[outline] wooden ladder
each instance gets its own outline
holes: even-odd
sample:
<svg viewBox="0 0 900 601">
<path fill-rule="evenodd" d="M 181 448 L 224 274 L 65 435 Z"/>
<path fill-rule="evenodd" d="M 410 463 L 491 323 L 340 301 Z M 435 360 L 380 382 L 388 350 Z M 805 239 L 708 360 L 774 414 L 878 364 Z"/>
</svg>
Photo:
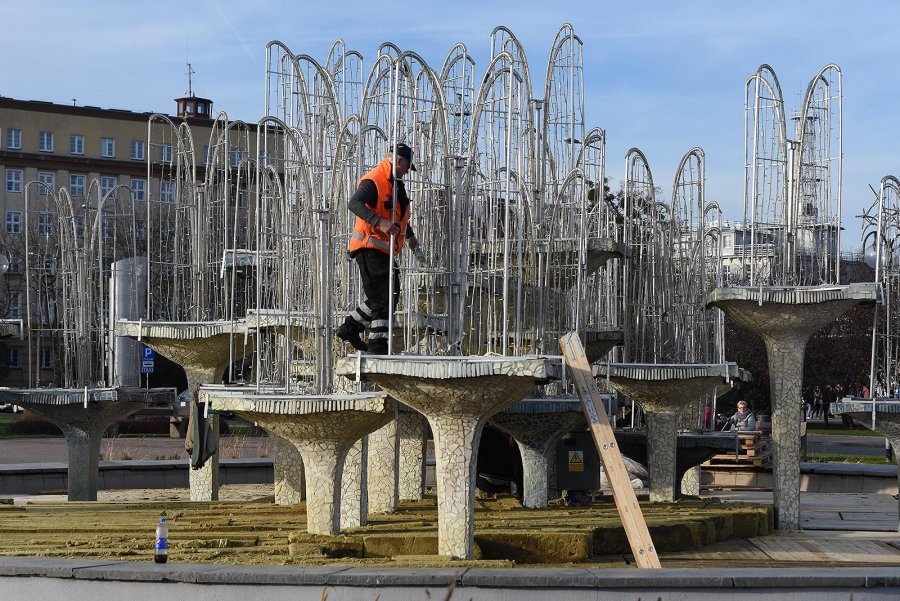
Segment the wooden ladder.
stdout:
<svg viewBox="0 0 900 601">
<path fill-rule="evenodd" d="M 660 561 L 632 486 L 618 445 L 615 438 L 588 361 L 578 334 L 573 332 L 560 337 L 560 346 L 592 432 L 593 438 L 607 475 L 616 505 L 638 568 L 661 568 Z"/>
</svg>

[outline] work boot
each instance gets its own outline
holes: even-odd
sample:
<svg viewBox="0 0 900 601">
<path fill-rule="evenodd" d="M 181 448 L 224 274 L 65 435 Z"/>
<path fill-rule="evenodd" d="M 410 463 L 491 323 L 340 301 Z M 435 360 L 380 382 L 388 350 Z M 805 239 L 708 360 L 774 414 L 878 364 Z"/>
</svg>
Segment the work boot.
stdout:
<svg viewBox="0 0 900 601">
<path fill-rule="evenodd" d="M 386 338 L 376 338 L 374 339 L 370 339 L 368 343 L 368 353 L 374 355 L 388 355 L 388 342 Z"/>
<path fill-rule="evenodd" d="M 337 337 L 347 342 L 357 350 L 365 352 L 369 350 L 368 345 L 360 338 L 360 332 L 353 328 L 345 322 L 339 326 L 336 332 Z"/>
</svg>

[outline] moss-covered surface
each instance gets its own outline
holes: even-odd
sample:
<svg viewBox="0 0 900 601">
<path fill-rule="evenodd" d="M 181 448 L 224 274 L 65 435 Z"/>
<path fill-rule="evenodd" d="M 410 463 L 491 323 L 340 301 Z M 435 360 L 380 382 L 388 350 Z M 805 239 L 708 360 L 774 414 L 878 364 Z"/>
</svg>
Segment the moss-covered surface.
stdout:
<svg viewBox="0 0 900 601">
<path fill-rule="evenodd" d="M 369 524 L 333 537 L 306 534 L 305 506 L 280 507 L 264 502 L 228 503 L 189 502 L 91 503 L 35 503 L 21 507 L 0 504 L 0 555 L 22 555 L 67 558 L 111 558 L 146 562 L 151 558 L 155 525 L 160 515 L 167 516 L 170 530 L 170 557 L 177 562 L 211 562 L 256 564 L 414 566 L 445 565 L 449 559 L 437 556 L 437 515 L 435 499 L 403 504 L 396 514 L 370 516 Z M 579 507 L 524 509 L 513 498 L 478 499 L 476 506 L 476 558 L 469 562 L 453 562 L 459 566 L 562 565 L 607 562 L 622 565 L 630 549 L 615 507 L 611 502 Z M 772 521 L 771 508 L 731 504 L 723 505 L 715 501 L 685 500 L 669 504 L 641 503 L 644 514 L 659 553 L 690 550 L 734 538 L 745 538 L 770 534 Z"/>
</svg>

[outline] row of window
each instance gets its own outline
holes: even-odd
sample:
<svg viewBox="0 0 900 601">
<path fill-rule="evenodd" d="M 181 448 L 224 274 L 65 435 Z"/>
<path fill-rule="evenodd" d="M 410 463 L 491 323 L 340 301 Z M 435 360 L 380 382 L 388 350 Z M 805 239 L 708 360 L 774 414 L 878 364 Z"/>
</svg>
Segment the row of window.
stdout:
<svg viewBox="0 0 900 601">
<path fill-rule="evenodd" d="M 9 128 L 6 132 L 6 149 L 11 150 L 22 150 L 22 130 Z M 38 146 L 40 152 L 55 152 L 55 136 L 53 132 L 39 131 Z M 85 151 L 85 136 L 81 134 L 71 134 L 69 140 L 69 152 L 73 155 L 83 155 Z M 116 138 L 102 137 L 100 144 L 100 156 L 106 158 L 116 158 Z M 142 160 L 146 159 L 145 150 L 145 142 L 141 140 L 131 140 L 131 160 Z M 170 146 L 169 153 L 171 155 L 171 144 Z"/>
<path fill-rule="evenodd" d="M 50 212 L 40 212 L 38 216 L 38 234 L 51 236 L 55 233 L 55 214 Z M 11 234 L 18 234 L 22 232 L 23 220 L 23 215 L 21 211 L 6 211 L 6 233 Z M 101 222 L 102 234 L 104 238 L 112 237 L 115 230 L 115 219 L 111 217 L 102 217 Z M 75 215 L 74 219 L 76 235 L 80 238 L 84 236 L 85 219 L 84 215 Z M 145 234 L 144 220 L 135 219 L 136 235 L 141 236 Z M 10 257 L 10 272 L 19 273 L 13 266 L 13 261 Z"/>
<path fill-rule="evenodd" d="M 6 129 L 6 149 L 11 150 L 22 150 L 22 131 L 18 129 Z M 100 156 L 104 158 L 116 158 L 116 138 L 102 137 L 100 147 Z M 39 131 L 39 151 L 44 152 L 54 152 L 54 132 Z M 70 139 L 70 145 L 69 150 L 71 155 L 83 155 L 85 146 L 84 135 L 80 134 L 71 134 Z M 131 140 L 131 159 L 143 161 L 146 157 L 144 140 Z M 230 166 L 236 169 L 246 156 L 246 152 L 239 148 L 235 148 L 230 151 Z M 173 144 L 161 144 L 160 149 L 160 162 L 165 163 L 171 163 L 173 159 Z M 203 161 L 208 163 L 209 155 L 209 146 L 204 146 Z"/>
<path fill-rule="evenodd" d="M 40 367 L 42 369 L 52 369 L 53 365 L 53 354 L 51 348 L 41 348 L 39 353 Z M 10 348 L 7 352 L 6 363 L 7 367 L 12 368 L 21 368 L 20 351 L 16 348 Z"/>
<path fill-rule="evenodd" d="M 23 193 L 23 181 L 24 177 L 23 170 L 17 169 L 6 169 L 6 193 Z M 82 174 L 70 174 L 68 190 L 72 197 L 84 197 L 86 192 L 86 176 Z M 41 184 L 38 188 L 38 194 L 45 197 L 50 190 L 55 190 L 56 180 L 54 172 L 38 171 L 38 180 Z M 146 198 L 147 184 L 146 179 L 131 178 L 130 185 L 134 201 L 143 202 Z M 100 176 L 100 198 L 104 198 L 108 194 L 118 185 L 116 176 Z M 173 202 L 173 183 L 169 181 L 160 181 L 160 202 Z"/>
</svg>

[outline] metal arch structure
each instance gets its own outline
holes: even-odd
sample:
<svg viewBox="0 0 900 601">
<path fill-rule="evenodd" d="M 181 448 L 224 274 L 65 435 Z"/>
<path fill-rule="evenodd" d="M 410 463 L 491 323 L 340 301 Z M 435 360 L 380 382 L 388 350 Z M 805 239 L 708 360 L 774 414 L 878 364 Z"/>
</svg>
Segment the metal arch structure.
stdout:
<svg viewBox="0 0 900 601">
<path fill-rule="evenodd" d="M 839 283 L 840 249 L 839 237 L 842 177 L 841 136 L 842 95 L 840 67 L 830 64 L 822 68 L 808 84 L 801 107 L 795 118 L 794 140 L 789 139 L 780 83 L 771 67 L 763 64 L 747 81 L 745 91 L 745 147 L 744 221 L 742 226 L 740 247 L 744 273 L 731 278 L 734 282 L 752 286 L 780 285 L 799 286 Z"/>
<path fill-rule="evenodd" d="M 475 105 L 462 198 L 469 201 L 464 221 L 468 226 L 469 250 L 466 271 L 469 280 L 467 306 L 471 318 L 466 325 L 463 354 L 497 353 L 501 355 L 527 354 L 522 337 L 526 312 L 523 303 L 525 292 L 525 277 L 528 230 L 533 227 L 526 176 L 529 153 L 527 133 L 530 129 L 529 87 L 524 72 L 520 71 L 511 55 L 504 52 L 494 57 L 482 82 Z"/>
<path fill-rule="evenodd" d="M 684 155 L 677 169 L 673 187 L 668 239 L 672 263 L 673 305 L 674 313 L 672 321 L 676 363 L 717 363 L 724 350 L 722 329 L 718 327 L 721 310 L 704 308 L 706 296 L 716 286 L 718 266 L 721 262 L 721 253 L 716 232 L 710 230 L 709 212 L 718 208 L 708 206 L 705 199 L 705 154 L 701 148 L 694 147 Z"/>
<path fill-rule="evenodd" d="M 631 148 L 625 156 L 625 171 L 623 241 L 629 253 L 629 260 L 623 264 L 623 296 L 625 336 L 624 361 L 630 363 L 673 363 L 671 344 L 672 339 L 671 322 L 673 307 L 672 287 L 668 243 L 668 210 L 657 201 L 652 173 L 645 155 L 638 148 Z"/>
<path fill-rule="evenodd" d="M 878 198 L 863 216 L 863 245 L 865 262 L 875 270 L 875 281 L 881 288 L 882 302 L 876 306 L 873 321 L 869 387 L 872 398 L 894 396 L 900 381 L 900 340 L 896 334 L 900 329 L 900 180 L 890 175 L 882 178 Z"/>
<path fill-rule="evenodd" d="M 557 31 L 548 59 L 545 80 L 542 127 L 545 150 L 551 154 L 553 168 L 545 172 L 551 182 L 559 183 L 576 167 L 581 146 L 585 140 L 583 44 L 571 25 L 566 23 Z"/>
<path fill-rule="evenodd" d="M 796 263 L 794 271 L 799 282 L 805 285 L 840 283 L 840 248 L 842 172 L 842 76 L 839 66 L 831 63 L 822 68 L 809 83 L 797 119 L 796 129 L 797 150 L 793 162 L 791 205 L 788 220 L 789 241 L 793 241 L 792 256 Z"/>
<path fill-rule="evenodd" d="M 736 280 L 752 286 L 772 281 L 783 281 L 786 277 L 781 263 L 786 250 L 776 247 L 776 238 L 782 228 L 784 209 L 788 195 L 787 138 L 784 105 L 780 84 L 772 68 L 764 64 L 747 80 L 745 88 L 745 130 L 744 152 L 745 162 L 743 238 L 740 252 L 744 271 Z"/>
<path fill-rule="evenodd" d="M 458 43 L 449 52 L 440 71 L 439 79 L 444 89 L 444 97 L 447 104 L 450 145 L 450 150 L 453 156 L 465 156 L 470 133 L 475 91 L 475 60 L 469 55 L 465 44 Z"/>
<path fill-rule="evenodd" d="M 28 346 L 27 382 L 31 388 L 49 385 L 58 388 L 92 388 L 113 381 L 111 366 L 114 362 L 110 333 L 114 313 L 111 309 L 110 282 L 113 264 L 120 259 L 140 256 L 144 252 L 140 235 L 144 229 L 139 219 L 132 189 L 124 184 L 104 189 L 96 178 L 88 185 L 83 197 L 75 201 L 67 189 L 52 190 L 43 182 L 30 182 L 25 189 L 24 245 L 21 251 L 26 303 L 29 308 L 24 323 Z M 40 381 L 41 370 L 53 367 L 54 381 Z M 37 190 L 37 202 L 32 197 L 32 190 Z"/>
</svg>

